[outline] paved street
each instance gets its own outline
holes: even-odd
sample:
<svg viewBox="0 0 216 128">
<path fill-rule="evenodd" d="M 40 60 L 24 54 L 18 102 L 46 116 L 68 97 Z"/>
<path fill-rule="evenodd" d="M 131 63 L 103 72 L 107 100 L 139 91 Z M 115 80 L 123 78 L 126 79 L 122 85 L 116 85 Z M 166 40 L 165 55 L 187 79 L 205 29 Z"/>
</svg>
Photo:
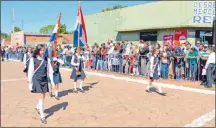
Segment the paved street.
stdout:
<svg viewBox="0 0 216 128">
<path fill-rule="evenodd" d="M 26 127 L 35 127 L 37 126 L 42 127 L 47 126 L 51 127 L 78 126 L 122 126 L 150 126 L 154 127 L 165 126 L 169 127 L 174 126 L 182 127 L 187 124 L 189 124 L 194 120 L 207 113 L 211 112 L 215 107 L 215 95 L 208 95 L 195 92 L 191 92 L 165 88 L 162 90 L 167 93 L 167 96 L 161 96 L 156 93 L 149 94 L 144 91 L 146 85 L 109 78 L 87 75 L 87 78 L 85 82 L 85 93 L 80 92 L 77 94 L 71 93 L 71 89 L 73 86 L 73 81 L 69 79 L 70 72 L 65 70 L 60 70 L 63 78 L 63 82 L 60 86 L 60 100 L 58 101 L 53 98 L 51 98 L 47 95 L 45 102 L 45 112 L 47 115 L 47 124 L 45 125 L 40 122 L 40 117 L 37 113 L 34 108 L 36 106 L 37 100 L 33 94 L 29 92 L 25 74 L 23 72 L 23 64 L 19 62 L 1 62 L 1 125 L 4 127 L 11 127 L 15 126 Z M 205 124 L 204 126 L 213 127 L 215 126 L 215 118 Z"/>
</svg>

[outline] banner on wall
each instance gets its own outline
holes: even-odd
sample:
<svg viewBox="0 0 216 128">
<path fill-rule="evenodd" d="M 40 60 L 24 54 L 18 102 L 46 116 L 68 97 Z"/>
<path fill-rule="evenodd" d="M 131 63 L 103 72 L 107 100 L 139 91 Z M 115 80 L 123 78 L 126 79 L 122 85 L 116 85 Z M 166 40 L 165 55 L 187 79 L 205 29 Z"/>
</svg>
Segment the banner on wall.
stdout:
<svg viewBox="0 0 216 128">
<path fill-rule="evenodd" d="M 173 48 L 173 35 L 164 35 L 163 38 L 163 46 L 164 46 L 166 42 L 170 42 L 169 43 L 170 48 Z"/>
<path fill-rule="evenodd" d="M 178 46 L 182 46 L 187 40 L 188 31 L 186 30 L 176 30 L 174 33 L 175 45 Z"/>
</svg>

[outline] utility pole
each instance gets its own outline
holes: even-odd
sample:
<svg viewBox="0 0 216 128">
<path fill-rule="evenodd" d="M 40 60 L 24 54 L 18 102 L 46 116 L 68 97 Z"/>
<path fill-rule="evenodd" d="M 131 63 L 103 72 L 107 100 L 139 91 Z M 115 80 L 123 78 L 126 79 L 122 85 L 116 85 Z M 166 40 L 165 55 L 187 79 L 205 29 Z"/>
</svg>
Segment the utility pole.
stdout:
<svg viewBox="0 0 216 128">
<path fill-rule="evenodd" d="M 14 7 L 12 10 L 12 31 L 13 31 L 11 43 L 12 44 L 16 45 L 15 44 L 14 41 L 15 43 L 14 36 L 14 21 L 15 23 L 14 18 Z"/>
<path fill-rule="evenodd" d="M 22 22 L 22 31 L 24 31 L 23 28 L 23 19 Z"/>
<path fill-rule="evenodd" d="M 15 23 L 14 18 L 14 7 L 12 10 L 12 25 L 13 35 L 14 33 L 14 21 Z"/>
</svg>

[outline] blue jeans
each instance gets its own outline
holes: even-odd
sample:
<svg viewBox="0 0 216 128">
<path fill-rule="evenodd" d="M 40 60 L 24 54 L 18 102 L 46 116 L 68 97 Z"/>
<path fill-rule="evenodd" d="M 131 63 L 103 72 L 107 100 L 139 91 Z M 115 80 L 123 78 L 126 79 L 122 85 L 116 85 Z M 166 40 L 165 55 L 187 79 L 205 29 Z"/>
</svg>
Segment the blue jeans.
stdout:
<svg viewBox="0 0 216 128">
<path fill-rule="evenodd" d="M 161 77 L 164 79 L 168 79 L 169 69 L 169 64 L 165 63 L 162 63 L 161 66 Z"/>
<path fill-rule="evenodd" d="M 197 64 L 191 64 L 190 62 L 190 75 L 192 80 L 195 81 L 196 80 L 197 70 Z"/>
<path fill-rule="evenodd" d="M 119 72 L 122 73 L 123 71 L 123 60 L 121 56 L 119 59 Z"/>
<path fill-rule="evenodd" d="M 182 72 L 181 74 L 182 70 L 182 65 L 176 65 L 175 68 L 176 79 L 181 79 L 181 78 Z"/>
<path fill-rule="evenodd" d="M 213 73 L 215 69 L 214 65 L 213 64 L 209 64 L 207 70 L 206 69 L 207 81 L 207 85 L 208 87 L 212 87 L 214 81 L 214 77 Z"/>
<path fill-rule="evenodd" d="M 92 65 L 93 69 L 96 69 L 97 63 L 97 58 L 95 56 L 93 59 Z"/>
<path fill-rule="evenodd" d="M 104 64 L 103 69 L 106 71 L 108 71 L 108 60 L 104 60 Z"/>
</svg>

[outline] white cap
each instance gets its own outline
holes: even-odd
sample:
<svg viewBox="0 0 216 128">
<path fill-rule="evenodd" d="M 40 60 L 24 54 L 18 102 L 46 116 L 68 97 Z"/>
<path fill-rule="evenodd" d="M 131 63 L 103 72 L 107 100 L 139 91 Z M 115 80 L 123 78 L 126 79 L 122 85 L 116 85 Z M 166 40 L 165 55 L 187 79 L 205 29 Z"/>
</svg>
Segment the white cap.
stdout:
<svg viewBox="0 0 216 128">
<path fill-rule="evenodd" d="M 55 57 L 53 57 L 53 61 L 57 61 L 58 59 Z"/>
<path fill-rule="evenodd" d="M 205 47 L 208 47 L 208 44 L 204 44 Z"/>
</svg>

